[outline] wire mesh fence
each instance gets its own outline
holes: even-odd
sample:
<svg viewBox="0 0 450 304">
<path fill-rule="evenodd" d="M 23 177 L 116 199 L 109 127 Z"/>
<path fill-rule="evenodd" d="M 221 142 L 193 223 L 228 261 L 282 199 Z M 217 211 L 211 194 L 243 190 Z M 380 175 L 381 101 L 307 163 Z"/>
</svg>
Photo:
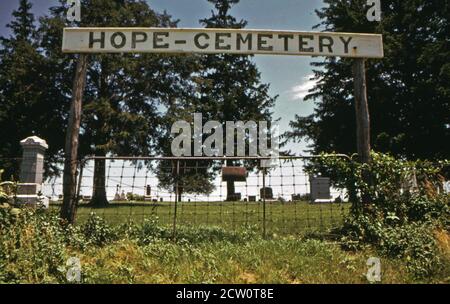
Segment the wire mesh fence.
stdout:
<svg viewBox="0 0 450 304">
<path fill-rule="evenodd" d="M 92 212 L 113 224 L 120 224 L 128 222 L 141 223 L 150 218 L 157 219 L 161 225 L 172 225 L 175 233 L 177 227 L 182 226 L 196 227 L 201 226 L 215 226 L 235 230 L 247 227 L 260 230 L 264 234 L 300 234 L 312 232 L 326 232 L 341 225 L 351 205 L 344 200 L 345 193 L 333 188 L 329 178 L 309 175 L 306 169 L 313 159 L 308 157 L 297 158 L 293 157 L 280 158 L 271 169 L 259 168 L 260 159 L 252 158 L 122 158 L 92 157 L 84 160 L 80 179 L 77 221 L 83 223 Z M 52 184 L 52 198 L 58 196 L 58 200 L 52 199 L 52 208 L 60 208 L 62 185 Z"/>
<path fill-rule="evenodd" d="M 264 234 L 303 234 L 313 232 L 328 232 L 333 228 L 339 227 L 350 208 L 350 204 L 345 201 L 345 192 L 332 188 L 332 182 L 326 177 L 309 175 L 307 169 L 316 157 L 282 157 L 270 168 L 261 168 L 259 158 L 208 158 L 120 157 L 91 157 L 83 160 L 80 165 L 78 192 L 77 223 L 82 224 L 94 213 L 114 225 L 129 223 L 142 224 L 147 219 L 156 219 L 162 225 L 171 225 L 175 231 L 177 227 L 184 226 L 190 227 L 213 226 L 231 230 L 238 230 L 245 227 L 259 230 Z M 61 208 L 63 199 L 63 185 L 61 176 L 54 176 L 46 179 L 39 187 L 19 183 L 19 193 L 23 196 L 35 195 L 37 189 L 49 202 L 51 211 L 57 211 Z M 2 163 L 9 168 L 3 178 L 19 181 L 23 178 L 21 159 L 2 159 Z"/>
<path fill-rule="evenodd" d="M 83 224 L 92 212 L 114 225 L 131 222 L 142 224 L 146 219 L 158 220 L 159 224 L 172 226 L 174 233 L 178 227 L 218 226 L 226 229 L 237 230 L 248 226 L 265 234 L 278 234 L 289 235 L 315 232 L 328 233 L 334 228 L 340 227 L 351 206 L 345 199 L 347 195 L 346 191 L 333 188 L 333 181 L 325 176 L 315 176 L 308 173 L 316 157 L 281 157 L 271 169 L 264 169 L 259 166 L 261 158 L 184 158 L 144 157 L 93 157 L 84 159 L 80 164 L 78 191 L 77 222 Z M 0 158 L 0 167 L 3 171 L 2 177 L 9 182 L 0 182 L 1 190 L 14 199 L 14 203 L 33 204 L 42 199 L 48 200 L 50 209 L 57 212 L 61 208 L 63 199 L 63 186 L 61 176 L 55 175 L 41 183 L 43 172 L 38 158 L 35 163 L 25 162 L 19 158 Z M 450 182 L 443 182 L 443 190 L 450 193 Z M 330 156 L 348 161 L 352 161 L 344 155 Z M 448 170 L 445 166 L 444 175 L 448 177 Z M 43 195 L 37 198 L 38 193 Z"/>
</svg>

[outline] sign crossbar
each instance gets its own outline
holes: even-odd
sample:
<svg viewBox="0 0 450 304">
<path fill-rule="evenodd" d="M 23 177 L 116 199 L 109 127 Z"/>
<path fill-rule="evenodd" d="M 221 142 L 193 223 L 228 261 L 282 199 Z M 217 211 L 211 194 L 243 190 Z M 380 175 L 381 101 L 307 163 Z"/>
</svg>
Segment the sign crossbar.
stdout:
<svg viewBox="0 0 450 304">
<path fill-rule="evenodd" d="M 318 56 L 360 58 L 384 58 L 382 34 L 375 34 L 320 32 L 280 31 L 266 30 L 230 29 L 161 28 L 64 28 L 62 52 L 69 53 L 193 53 L 218 54 L 238 54 L 245 55 L 252 54 L 275 55 Z"/>
</svg>

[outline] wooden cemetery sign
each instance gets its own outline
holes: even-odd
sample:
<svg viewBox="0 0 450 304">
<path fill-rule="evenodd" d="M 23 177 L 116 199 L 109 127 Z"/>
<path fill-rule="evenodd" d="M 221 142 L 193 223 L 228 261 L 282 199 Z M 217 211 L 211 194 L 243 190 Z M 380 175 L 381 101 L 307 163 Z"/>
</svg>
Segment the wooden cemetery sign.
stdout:
<svg viewBox="0 0 450 304">
<path fill-rule="evenodd" d="M 278 31 L 258 30 L 222 29 L 152 28 L 64 28 L 62 51 L 68 53 L 179 53 L 238 54 L 291 55 L 344 57 L 359 58 L 383 58 L 383 48 L 382 35 L 372 34 L 317 32 Z"/>
</svg>

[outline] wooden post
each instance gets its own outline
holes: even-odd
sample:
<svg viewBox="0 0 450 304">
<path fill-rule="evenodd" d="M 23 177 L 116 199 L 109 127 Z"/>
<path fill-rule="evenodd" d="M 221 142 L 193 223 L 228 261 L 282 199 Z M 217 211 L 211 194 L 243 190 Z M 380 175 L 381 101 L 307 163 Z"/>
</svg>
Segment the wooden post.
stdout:
<svg viewBox="0 0 450 304">
<path fill-rule="evenodd" d="M 371 153 L 370 132 L 370 118 L 367 94 L 366 74 L 365 65 L 365 59 L 359 58 L 354 60 L 353 66 L 354 84 L 354 89 L 355 105 L 356 117 L 357 139 L 357 149 L 359 157 L 359 161 L 363 164 L 369 164 L 371 161 L 370 151 Z M 369 195 L 366 193 L 362 193 L 362 201 L 364 205 L 368 204 L 371 200 Z M 363 174 L 363 178 L 366 183 L 370 185 L 370 172 L 366 171 Z"/>
<path fill-rule="evenodd" d="M 357 132 L 357 149 L 360 160 L 363 163 L 370 163 L 370 152 L 371 148 L 370 139 L 370 117 L 367 96 L 366 74 L 365 67 L 365 59 L 355 59 L 353 64 L 354 84 L 356 118 Z"/>
<path fill-rule="evenodd" d="M 78 154 L 79 134 L 81 121 L 82 105 L 82 101 L 85 87 L 88 58 L 86 54 L 80 54 L 78 60 L 73 85 L 73 89 L 72 100 L 66 136 L 65 147 L 65 159 L 63 181 L 63 204 L 60 217 L 70 223 L 74 223 L 77 203 L 77 176 Z"/>
</svg>

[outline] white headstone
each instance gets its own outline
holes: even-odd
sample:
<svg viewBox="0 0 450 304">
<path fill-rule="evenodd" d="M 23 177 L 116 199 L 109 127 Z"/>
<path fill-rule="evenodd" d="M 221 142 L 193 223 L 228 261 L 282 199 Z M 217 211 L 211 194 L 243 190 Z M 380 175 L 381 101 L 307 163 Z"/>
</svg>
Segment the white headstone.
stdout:
<svg viewBox="0 0 450 304">
<path fill-rule="evenodd" d="M 44 207 L 48 209 L 49 199 L 39 194 L 42 188 L 44 169 L 44 158 L 45 152 L 48 148 L 46 141 L 36 136 L 31 136 L 21 141 L 20 143 L 23 149 L 23 155 L 21 164 L 21 168 L 18 187 L 18 193 L 17 198 L 20 203 L 34 205 L 40 204 Z"/>
</svg>

